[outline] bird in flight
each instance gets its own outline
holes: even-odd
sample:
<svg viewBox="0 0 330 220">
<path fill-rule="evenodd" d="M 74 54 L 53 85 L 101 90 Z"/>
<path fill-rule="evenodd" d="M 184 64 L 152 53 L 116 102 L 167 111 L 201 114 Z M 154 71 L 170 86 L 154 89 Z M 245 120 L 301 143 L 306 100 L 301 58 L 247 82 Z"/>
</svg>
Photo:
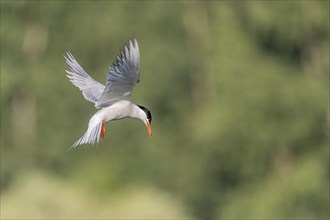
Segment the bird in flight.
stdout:
<svg viewBox="0 0 330 220">
<path fill-rule="evenodd" d="M 108 71 L 105 85 L 100 83 L 87 74 L 70 52 L 66 53 L 65 60 L 68 69 L 66 70 L 69 80 L 80 89 L 85 99 L 95 104 L 95 106 L 98 110 L 89 121 L 88 128 L 84 135 L 69 148 L 70 149 L 82 144 L 94 144 L 95 142 L 99 143 L 100 137 L 104 138 L 105 132 L 105 122 L 127 118 L 139 119 L 146 125 L 150 138 L 152 135 L 152 131 L 151 122 L 152 118 L 151 113 L 145 106 L 138 105 L 131 101 L 131 97 L 132 91 L 136 84 L 138 84 L 140 80 L 140 58 L 139 47 L 136 39 L 129 41 L 128 45 L 124 46 L 120 53 L 110 67 Z"/>
</svg>

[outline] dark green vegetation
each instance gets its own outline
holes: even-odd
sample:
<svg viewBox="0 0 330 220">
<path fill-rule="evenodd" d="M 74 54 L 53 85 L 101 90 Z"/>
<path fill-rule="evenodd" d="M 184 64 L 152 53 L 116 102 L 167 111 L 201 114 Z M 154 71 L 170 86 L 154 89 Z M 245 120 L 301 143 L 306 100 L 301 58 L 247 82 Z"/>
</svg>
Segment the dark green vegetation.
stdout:
<svg viewBox="0 0 330 220">
<path fill-rule="evenodd" d="M 228 218 L 329 218 L 329 148 L 328 144 L 329 56 L 329 1 L 234 2 L 114 1 L 1 1 L 1 217 L 40 218 L 126 217 L 157 218 L 163 217 Z M 89 118 L 96 112 L 93 105 L 84 100 L 79 90 L 72 85 L 65 76 L 64 53 L 69 50 L 91 76 L 103 83 L 109 66 L 124 43 L 134 37 L 138 38 L 141 55 L 141 83 L 134 89 L 133 98 L 137 103 L 148 107 L 153 115 L 153 138 L 149 139 L 145 126 L 140 121 L 128 120 L 107 123 L 105 138 L 98 147 L 86 145 L 71 151 L 65 151 L 86 131 Z"/>
</svg>

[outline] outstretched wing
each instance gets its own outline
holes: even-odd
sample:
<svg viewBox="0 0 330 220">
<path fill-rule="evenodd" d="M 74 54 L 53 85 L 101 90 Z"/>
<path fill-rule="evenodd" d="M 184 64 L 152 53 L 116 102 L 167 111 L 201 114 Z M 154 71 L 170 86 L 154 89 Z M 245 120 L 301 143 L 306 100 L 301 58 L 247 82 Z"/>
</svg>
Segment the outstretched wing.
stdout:
<svg viewBox="0 0 330 220">
<path fill-rule="evenodd" d="M 94 103 L 97 108 L 96 104 L 101 96 L 104 90 L 105 86 L 102 84 L 98 82 L 88 75 L 72 55 L 71 53 L 67 52 L 66 57 L 65 55 L 65 60 L 68 66 L 67 75 L 71 82 L 81 90 L 84 97 L 87 100 Z"/>
<path fill-rule="evenodd" d="M 135 38 L 133 41 L 129 41 L 129 46 L 125 45 L 124 49 L 120 53 L 120 54 L 110 67 L 107 76 L 107 80 L 105 88 L 101 96 L 95 106 L 99 108 L 103 107 L 108 106 L 118 101 L 123 100 L 129 100 L 131 96 L 132 91 L 134 87 L 140 80 L 140 57 L 138 44 Z"/>
</svg>

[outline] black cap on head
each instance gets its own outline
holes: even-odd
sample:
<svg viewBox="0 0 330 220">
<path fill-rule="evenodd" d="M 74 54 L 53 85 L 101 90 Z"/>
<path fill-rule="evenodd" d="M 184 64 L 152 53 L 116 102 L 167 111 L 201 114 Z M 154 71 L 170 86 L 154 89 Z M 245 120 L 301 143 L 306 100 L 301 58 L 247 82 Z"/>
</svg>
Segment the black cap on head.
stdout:
<svg viewBox="0 0 330 220">
<path fill-rule="evenodd" d="M 146 113 L 147 117 L 148 120 L 151 125 L 152 118 L 150 110 L 143 106 L 138 105 L 138 107 L 144 111 Z"/>
</svg>

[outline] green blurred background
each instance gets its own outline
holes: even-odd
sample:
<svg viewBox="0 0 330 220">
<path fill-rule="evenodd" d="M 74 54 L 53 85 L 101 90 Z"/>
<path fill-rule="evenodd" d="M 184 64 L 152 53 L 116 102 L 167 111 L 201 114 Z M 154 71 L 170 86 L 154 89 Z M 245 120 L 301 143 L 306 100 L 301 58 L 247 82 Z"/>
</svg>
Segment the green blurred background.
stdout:
<svg viewBox="0 0 330 220">
<path fill-rule="evenodd" d="M 329 218 L 329 113 L 328 109 L 329 87 L 329 1 L 211 1 L 7 1 L 1 2 L 1 218 L 107 218 L 196 218 L 200 219 L 219 218 Z M 141 58 L 141 83 L 135 88 L 133 96 L 134 101 L 149 108 L 153 116 L 153 138 L 149 139 L 145 126 L 137 120 L 124 120 L 107 123 L 105 139 L 97 147 L 85 145 L 68 152 L 68 148 L 85 132 L 89 119 L 97 111 L 67 79 L 63 55 L 69 50 L 86 71 L 97 80 L 104 84 L 108 68 L 124 44 L 135 36 L 139 42 Z"/>
</svg>

